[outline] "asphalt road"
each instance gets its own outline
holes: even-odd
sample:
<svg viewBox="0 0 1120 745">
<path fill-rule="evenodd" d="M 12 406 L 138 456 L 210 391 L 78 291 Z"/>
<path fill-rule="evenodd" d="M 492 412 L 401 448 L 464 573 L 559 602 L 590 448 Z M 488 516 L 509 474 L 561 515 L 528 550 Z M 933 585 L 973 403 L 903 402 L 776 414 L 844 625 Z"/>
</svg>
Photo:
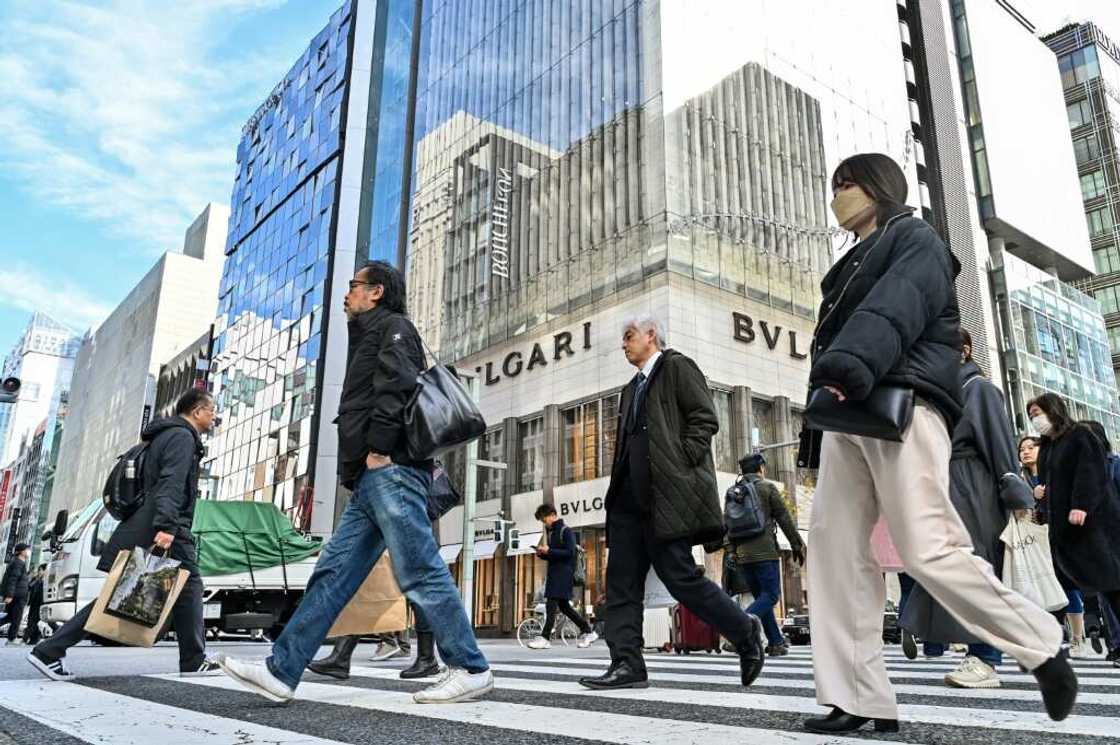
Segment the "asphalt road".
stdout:
<svg viewBox="0 0 1120 745">
<path fill-rule="evenodd" d="M 482 644 L 497 676 L 497 690 L 483 702 L 446 706 L 418 706 L 409 695 L 424 684 L 397 680 L 396 673 L 408 660 L 370 663 L 373 645 L 362 645 L 355 656 L 354 676 L 344 683 L 307 674 L 294 702 L 281 707 L 245 692 L 221 676 L 187 681 L 177 677 L 174 644 L 147 650 L 79 646 L 68 657 L 69 666 L 83 678 L 75 684 L 45 682 L 25 661 L 26 648 L 0 649 L 0 743 L 145 743 L 328 745 L 336 743 L 558 743 L 606 742 L 669 745 L 729 743 L 757 745 L 844 742 L 862 739 L 900 743 L 1011 744 L 1120 743 L 1120 670 L 1099 659 L 1075 662 L 1082 681 L 1082 699 L 1074 716 L 1060 724 L 1045 718 L 1031 679 L 1012 663 L 1001 668 L 1004 688 L 986 691 L 954 691 L 939 679 L 961 659 L 956 655 L 935 661 L 905 661 L 896 647 L 888 648 L 888 665 L 898 693 L 903 723 L 901 733 L 879 736 L 867 731 L 845 739 L 809 736 L 801 727 L 802 718 L 822 710 L 814 702 L 810 649 L 797 647 L 789 657 L 770 660 L 758 682 L 748 690 L 737 684 L 737 661 L 729 655 L 679 655 L 652 653 L 647 657 L 652 686 L 647 690 L 591 693 L 576 685 L 576 677 L 606 669 L 607 653 L 601 642 L 587 651 L 560 647 L 534 653 L 506 640 Z M 255 659 L 268 654 L 268 644 L 224 642 L 212 645 L 211 652 Z"/>
</svg>

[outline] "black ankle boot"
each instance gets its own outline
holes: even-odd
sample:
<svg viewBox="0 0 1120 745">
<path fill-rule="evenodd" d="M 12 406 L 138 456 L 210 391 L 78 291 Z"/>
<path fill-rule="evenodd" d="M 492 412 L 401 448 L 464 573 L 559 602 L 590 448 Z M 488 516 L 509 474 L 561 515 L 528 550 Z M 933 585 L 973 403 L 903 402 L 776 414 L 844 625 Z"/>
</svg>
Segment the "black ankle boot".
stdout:
<svg viewBox="0 0 1120 745">
<path fill-rule="evenodd" d="M 334 647 L 329 656 L 320 660 L 316 660 L 308 664 L 308 669 L 318 674 L 344 680 L 348 679 L 351 658 L 359 639 L 359 636 L 347 636 L 336 640 Z"/>
<path fill-rule="evenodd" d="M 1068 654 L 1064 647 L 1059 653 L 1041 666 L 1032 671 L 1039 685 L 1043 698 L 1045 709 L 1052 720 L 1060 721 L 1066 718 L 1072 709 L 1078 692 L 1078 683 L 1076 675 L 1068 660 Z"/>
<path fill-rule="evenodd" d="M 440 672 L 440 667 L 434 652 L 434 634 L 430 632 L 419 632 L 417 639 L 417 657 L 410 667 L 400 672 L 399 677 L 403 679 L 413 679 L 433 676 Z"/>
</svg>

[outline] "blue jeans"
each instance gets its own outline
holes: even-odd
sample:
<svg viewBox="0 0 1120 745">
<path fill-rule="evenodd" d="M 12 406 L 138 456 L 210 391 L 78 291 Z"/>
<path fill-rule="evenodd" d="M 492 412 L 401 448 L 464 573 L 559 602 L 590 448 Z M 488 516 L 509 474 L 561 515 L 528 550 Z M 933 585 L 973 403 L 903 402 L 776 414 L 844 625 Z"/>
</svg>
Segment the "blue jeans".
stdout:
<svg viewBox="0 0 1120 745">
<path fill-rule="evenodd" d="M 997 649 L 985 643 L 974 643 L 968 645 L 968 655 L 976 657 L 990 666 L 994 668 L 1002 664 L 1002 653 Z M 935 642 L 925 642 L 923 646 L 923 654 L 928 657 L 939 657 L 944 655 L 946 648 L 946 644 Z"/>
<path fill-rule="evenodd" d="M 774 609 L 780 597 L 780 562 L 776 560 L 769 560 L 742 565 L 754 601 L 745 611 L 760 618 L 770 646 L 785 645 L 785 640 L 776 621 Z"/>
<path fill-rule="evenodd" d="M 294 689 L 339 614 L 363 582 L 386 549 L 392 558 L 394 575 L 404 595 L 432 625 L 440 655 L 449 666 L 464 668 L 475 674 L 490 668 L 477 643 L 457 590 L 436 545 L 426 511 L 426 496 L 432 479 L 424 470 L 394 464 L 363 473 L 334 533 L 322 551 L 299 606 L 275 644 L 266 664 L 273 675 Z"/>
</svg>

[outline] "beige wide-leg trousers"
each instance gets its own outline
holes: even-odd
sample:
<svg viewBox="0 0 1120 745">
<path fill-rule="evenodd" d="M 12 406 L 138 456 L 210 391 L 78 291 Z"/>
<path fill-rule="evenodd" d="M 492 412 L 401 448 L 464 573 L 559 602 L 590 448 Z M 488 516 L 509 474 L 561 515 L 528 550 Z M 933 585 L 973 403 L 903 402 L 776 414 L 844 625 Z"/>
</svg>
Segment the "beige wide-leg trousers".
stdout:
<svg viewBox="0 0 1120 745">
<path fill-rule="evenodd" d="M 881 512 L 908 574 L 919 583 L 970 632 L 1033 670 L 1058 653 L 1063 635 L 1054 617 L 1002 584 L 989 564 L 973 554 L 969 535 L 949 500 L 950 437 L 942 417 L 928 405 L 918 402 L 911 427 L 901 443 L 825 432 L 808 540 L 809 610 L 817 702 L 861 717 L 897 719 L 897 705 L 884 662 L 882 632 L 886 590 L 884 578 L 871 550 L 870 536 Z"/>
</svg>

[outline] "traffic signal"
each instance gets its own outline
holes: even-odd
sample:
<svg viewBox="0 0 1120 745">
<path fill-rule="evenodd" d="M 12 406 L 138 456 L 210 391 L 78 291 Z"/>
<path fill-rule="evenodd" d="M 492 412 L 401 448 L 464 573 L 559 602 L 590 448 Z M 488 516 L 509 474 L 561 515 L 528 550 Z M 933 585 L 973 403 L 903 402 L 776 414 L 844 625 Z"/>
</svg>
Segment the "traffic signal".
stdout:
<svg viewBox="0 0 1120 745">
<path fill-rule="evenodd" d="M 504 542 L 505 534 L 505 521 L 500 518 L 494 520 L 494 539 L 497 544 L 501 544 Z"/>
<path fill-rule="evenodd" d="M 507 532 L 505 545 L 506 553 L 520 549 L 520 542 L 519 529 L 511 527 Z"/>
<path fill-rule="evenodd" d="M 20 379 L 13 377 L 9 377 L 0 382 L 0 403 L 13 403 L 17 401 L 21 383 Z"/>
</svg>

